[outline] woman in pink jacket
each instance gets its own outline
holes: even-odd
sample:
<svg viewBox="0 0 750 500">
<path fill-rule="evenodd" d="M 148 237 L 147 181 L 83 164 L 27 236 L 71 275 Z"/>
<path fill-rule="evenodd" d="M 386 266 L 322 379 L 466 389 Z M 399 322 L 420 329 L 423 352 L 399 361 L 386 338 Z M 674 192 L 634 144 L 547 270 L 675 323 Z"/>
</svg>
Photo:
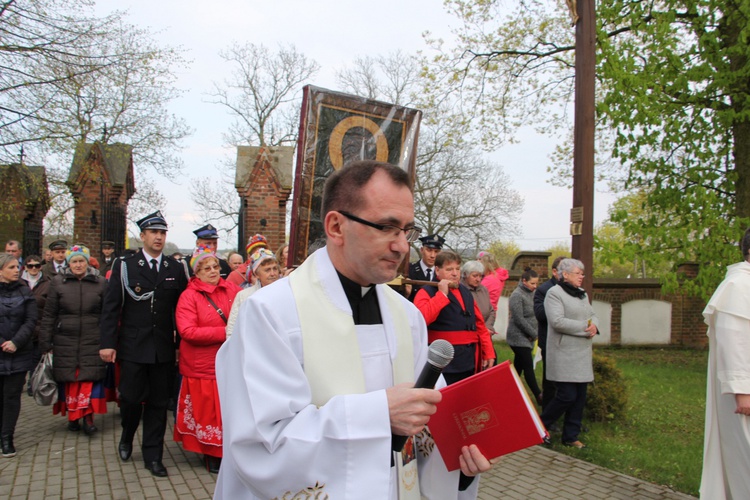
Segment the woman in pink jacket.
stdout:
<svg viewBox="0 0 750 500">
<path fill-rule="evenodd" d="M 208 472 L 218 473 L 222 455 L 222 420 L 215 371 L 215 360 L 217 351 L 226 339 L 226 321 L 235 296 L 241 289 L 236 285 L 221 278 L 219 261 L 211 249 L 201 246 L 196 249 L 190 262 L 195 274 L 180 297 L 176 310 L 177 327 L 181 338 L 179 368 L 182 376 L 174 432 L 174 441 L 181 442 L 186 450 L 203 454 Z"/>
<path fill-rule="evenodd" d="M 509 275 L 507 270 L 499 266 L 493 255 L 487 252 L 483 251 L 478 254 L 477 258 L 484 266 L 484 275 L 481 284 L 485 286 L 488 290 L 492 307 L 496 312 L 499 299 L 501 295 Z"/>
</svg>

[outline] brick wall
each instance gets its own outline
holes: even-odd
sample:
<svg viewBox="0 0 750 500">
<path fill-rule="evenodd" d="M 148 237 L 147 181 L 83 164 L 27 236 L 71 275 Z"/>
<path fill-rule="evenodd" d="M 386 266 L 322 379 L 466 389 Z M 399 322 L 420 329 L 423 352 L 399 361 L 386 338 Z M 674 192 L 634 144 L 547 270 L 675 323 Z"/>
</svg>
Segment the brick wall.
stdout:
<svg viewBox="0 0 750 500">
<path fill-rule="evenodd" d="M 611 315 L 611 343 L 618 346 L 621 342 L 622 305 L 633 300 L 658 300 L 672 303 L 671 332 L 671 345 L 703 348 L 708 346 L 708 340 L 706 336 L 706 326 L 703 320 L 702 312 L 706 303 L 701 299 L 679 294 L 663 294 L 658 279 L 604 279 L 600 278 L 593 281 L 592 299 L 610 304 L 612 308 Z M 526 267 L 532 267 L 540 276 L 540 283 L 549 278 L 547 273 L 549 252 L 520 252 L 514 259 L 512 267 L 509 271 L 510 276 L 503 291 L 504 296 L 509 296 L 518 285 L 522 271 Z M 681 265 L 677 270 L 687 278 L 696 275 L 695 263 Z"/>
</svg>

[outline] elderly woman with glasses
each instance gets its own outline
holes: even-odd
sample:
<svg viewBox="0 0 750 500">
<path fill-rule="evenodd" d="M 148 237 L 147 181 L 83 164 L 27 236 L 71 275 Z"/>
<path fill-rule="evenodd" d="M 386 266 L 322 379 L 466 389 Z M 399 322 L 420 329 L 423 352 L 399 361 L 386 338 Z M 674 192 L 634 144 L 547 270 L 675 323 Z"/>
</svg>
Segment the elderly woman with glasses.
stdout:
<svg viewBox="0 0 750 500">
<path fill-rule="evenodd" d="M 182 443 L 185 450 L 203 454 L 204 463 L 209 472 L 218 474 L 222 456 L 222 423 L 215 368 L 216 354 L 226 339 L 225 330 L 228 313 L 236 296 L 241 290 L 238 286 L 220 277 L 221 266 L 218 258 L 211 247 L 199 246 L 195 251 L 190 261 L 194 274 L 179 299 L 175 312 L 177 327 L 181 338 L 179 368 L 182 377 L 178 401 L 174 431 L 174 440 Z"/>
<path fill-rule="evenodd" d="M 556 395 L 543 411 L 541 417 L 543 423 L 548 429 L 560 416 L 565 415 L 562 437 L 563 444 L 581 449 L 586 447 L 578 438 L 581 430 L 583 413 L 586 401 L 587 385 L 594 380 L 592 361 L 592 339 L 598 332 L 598 319 L 582 286 L 584 275 L 584 266 L 578 259 L 563 259 L 558 266 L 560 282 L 550 289 L 545 298 L 544 305 L 548 323 L 547 351 L 545 357 L 547 365 L 547 378 L 556 384 Z"/>
</svg>

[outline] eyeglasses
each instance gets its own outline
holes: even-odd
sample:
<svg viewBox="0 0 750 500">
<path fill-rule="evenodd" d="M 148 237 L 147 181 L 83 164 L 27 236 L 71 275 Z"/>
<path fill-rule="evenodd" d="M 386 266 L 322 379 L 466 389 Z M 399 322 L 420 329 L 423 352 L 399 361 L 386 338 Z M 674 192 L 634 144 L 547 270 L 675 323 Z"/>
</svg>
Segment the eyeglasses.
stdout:
<svg viewBox="0 0 750 500">
<path fill-rule="evenodd" d="M 368 221 L 355 216 L 354 215 L 344 211 L 337 211 L 349 219 L 359 223 L 376 229 L 396 239 L 404 231 L 406 239 L 409 243 L 416 241 L 422 232 L 422 229 L 416 226 L 401 228 L 393 225 L 385 224 L 379 224 Z"/>
<path fill-rule="evenodd" d="M 41 264 L 26 264 L 26 266 L 24 267 L 32 269 L 41 268 Z"/>
<path fill-rule="evenodd" d="M 567 274 L 575 275 L 579 275 L 583 278 L 585 278 L 585 274 L 581 271 L 576 271 L 574 272 L 568 272 Z"/>
</svg>

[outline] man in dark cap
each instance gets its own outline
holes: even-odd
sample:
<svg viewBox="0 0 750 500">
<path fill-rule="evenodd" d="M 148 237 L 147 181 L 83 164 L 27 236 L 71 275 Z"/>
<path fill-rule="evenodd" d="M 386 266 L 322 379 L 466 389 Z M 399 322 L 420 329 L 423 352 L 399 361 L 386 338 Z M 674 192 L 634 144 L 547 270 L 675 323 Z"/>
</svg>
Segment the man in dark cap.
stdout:
<svg viewBox="0 0 750 500">
<path fill-rule="evenodd" d="M 196 236 L 196 247 L 203 246 L 211 249 L 214 254 L 217 254 L 218 248 L 218 241 L 219 237 L 217 229 L 210 224 L 207 224 L 193 231 Z M 223 259 L 219 258 L 220 270 L 220 277 L 226 279 L 229 274 L 232 270 L 228 263 Z M 189 271 L 192 276 L 193 273 L 192 268 L 188 266 Z"/>
<path fill-rule="evenodd" d="M 66 261 L 65 256 L 68 245 L 67 241 L 63 240 L 56 240 L 51 242 L 48 247 L 52 253 L 52 261 L 45 264 L 42 268 L 43 275 L 52 278 L 60 272 L 66 267 Z"/>
<path fill-rule="evenodd" d="M 167 224 L 161 213 L 157 211 L 138 221 L 143 248 L 131 255 L 120 258 L 114 263 L 101 315 L 101 358 L 106 362 L 120 361 L 121 375 L 119 389 L 121 396 L 122 435 L 117 450 L 123 462 L 131 457 L 133 437 L 143 417 L 142 457 L 146 467 L 156 477 L 166 477 L 168 473 L 162 462 L 164 438 L 167 420 L 167 404 L 171 394 L 175 363 L 176 333 L 174 314 L 178 298 L 186 286 L 188 278 L 187 267 L 162 253 L 166 242 Z"/>
<path fill-rule="evenodd" d="M 101 245 L 102 249 L 101 253 L 102 257 L 100 264 L 100 274 L 106 277 L 106 274 L 111 268 L 116 258 L 115 251 L 115 243 L 112 241 L 102 241 Z"/>
<path fill-rule="evenodd" d="M 409 265 L 409 279 L 427 281 L 438 281 L 435 275 L 435 260 L 445 241 L 445 239 L 437 234 L 431 234 L 418 239 L 422 244 L 420 251 L 421 259 Z M 412 285 L 412 291 L 408 298 L 412 303 L 417 293 L 422 287 L 419 285 Z"/>
</svg>

